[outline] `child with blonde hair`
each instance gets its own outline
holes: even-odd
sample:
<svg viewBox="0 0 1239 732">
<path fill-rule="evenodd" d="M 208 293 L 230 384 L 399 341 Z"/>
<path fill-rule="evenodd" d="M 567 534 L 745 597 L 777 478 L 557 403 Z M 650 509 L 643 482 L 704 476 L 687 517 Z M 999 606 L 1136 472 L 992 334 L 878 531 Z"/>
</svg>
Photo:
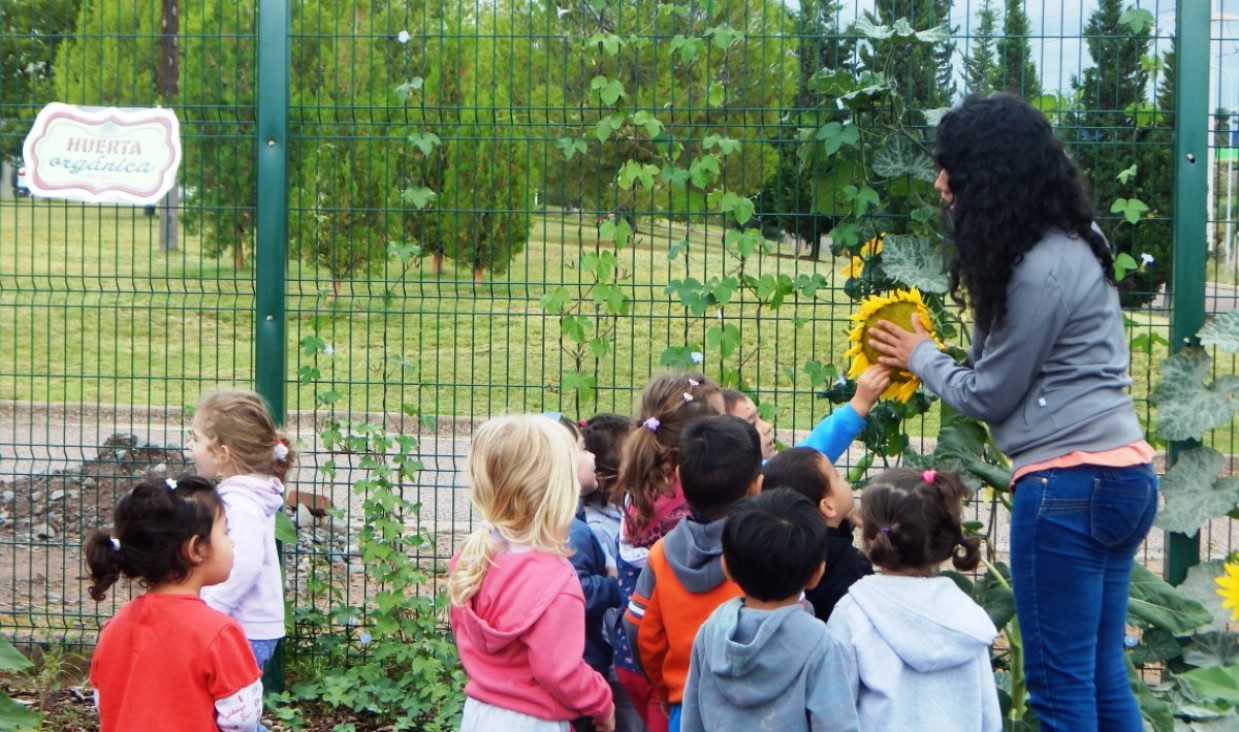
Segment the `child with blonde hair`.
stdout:
<svg viewBox="0 0 1239 732">
<path fill-rule="evenodd" d="M 284 601 L 281 568 L 275 540 L 275 513 L 284 505 L 284 482 L 295 455 L 287 438 L 277 427 L 263 398 L 251 390 L 219 389 L 206 392 L 198 402 L 192 426 L 190 449 L 199 476 L 221 479 L 216 489 L 223 503 L 236 547 L 236 560 L 228 580 L 203 590 L 203 598 L 209 606 L 239 621 L 246 634 L 260 668 L 264 668 L 284 634 Z"/>
<path fill-rule="evenodd" d="M 676 469 L 679 461 L 679 439 L 685 427 L 697 417 L 718 415 L 724 413 L 724 400 L 720 388 L 704 375 L 696 372 L 667 372 L 654 377 L 642 392 L 638 421 L 624 442 L 619 472 L 614 485 L 615 501 L 621 505 L 624 516 L 620 532 L 618 568 L 623 608 L 631 598 L 652 546 L 690 513 Z M 621 621 L 614 636 L 616 672 L 619 680 L 650 732 L 666 732 L 668 721 L 654 688 L 643 674 L 630 639 L 626 634 Z"/>
<path fill-rule="evenodd" d="M 1004 727 L 990 659 L 990 647 L 998 632 L 986 612 L 949 578 L 939 575 L 939 566 L 949 558 L 957 570 L 970 571 L 979 564 L 980 539 L 963 535 L 962 504 L 971 491 L 954 473 L 898 468 L 879 475 L 863 490 L 861 507 L 863 545 L 873 565 L 882 572 L 856 581 L 831 615 L 826 628 L 849 647 L 855 661 L 850 683 L 862 730 L 947 730 L 996 732 Z"/>
<path fill-rule="evenodd" d="M 110 531 L 95 531 L 84 545 L 92 598 L 100 603 L 122 575 L 139 581 L 148 591 L 128 603 L 104 625 L 91 660 L 90 678 L 102 732 L 120 732 L 142 729 L 163 729 L 187 732 L 249 732 L 257 728 L 262 708 L 260 673 L 241 627 L 232 619 L 208 607 L 198 595 L 202 589 L 225 581 L 234 564 L 234 549 L 221 499 L 207 479 L 187 476 L 177 479 L 151 479 L 138 484 L 117 502 Z"/>
<path fill-rule="evenodd" d="M 466 465 L 470 501 L 483 519 L 451 560 L 448 586 L 453 634 L 468 678 L 462 732 L 498 730 L 513 732 L 567 732 L 573 719 L 590 716 L 599 732 L 614 731 L 614 709 L 608 681 L 584 661 L 585 602 L 578 576 L 566 557 L 569 529 L 576 513 L 580 490 L 577 476 L 578 448 L 574 436 L 555 422 L 539 414 L 500 417 L 484 423 L 474 434 Z"/>
</svg>

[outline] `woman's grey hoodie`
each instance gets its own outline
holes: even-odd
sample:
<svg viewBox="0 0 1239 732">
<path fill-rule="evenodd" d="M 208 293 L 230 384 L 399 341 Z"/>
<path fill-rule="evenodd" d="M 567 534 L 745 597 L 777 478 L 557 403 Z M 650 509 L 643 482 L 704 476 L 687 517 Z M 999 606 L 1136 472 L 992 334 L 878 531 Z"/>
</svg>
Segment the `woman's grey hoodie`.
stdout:
<svg viewBox="0 0 1239 732">
<path fill-rule="evenodd" d="M 741 598 L 732 599 L 717 608 L 697 634 L 684 695 L 681 722 L 681 732 L 827 732 L 849 732 L 858 729 L 855 707 L 847 683 L 855 674 L 849 649 L 828 633 L 825 626 L 798 603 L 771 611 L 746 608 Z"/>
<path fill-rule="evenodd" d="M 202 588 L 201 596 L 209 606 L 237 620 L 250 640 L 272 640 L 284 637 L 284 603 L 282 573 L 275 541 L 275 513 L 284 503 L 284 486 L 280 480 L 272 476 L 236 475 L 224 479 L 217 487 L 225 508 L 229 534 L 234 542 L 234 564 L 228 579 L 223 583 Z"/>
<path fill-rule="evenodd" d="M 856 701 L 861 730 L 917 730 L 921 732 L 986 732 L 1002 730 L 1001 712 L 990 657 L 990 646 L 998 633 L 988 615 L 949 578 L 872 575 L 855 582 L 834 610 L 826 629 L 850 648 L 855 660 L 851 687 Z"/>
</svg>

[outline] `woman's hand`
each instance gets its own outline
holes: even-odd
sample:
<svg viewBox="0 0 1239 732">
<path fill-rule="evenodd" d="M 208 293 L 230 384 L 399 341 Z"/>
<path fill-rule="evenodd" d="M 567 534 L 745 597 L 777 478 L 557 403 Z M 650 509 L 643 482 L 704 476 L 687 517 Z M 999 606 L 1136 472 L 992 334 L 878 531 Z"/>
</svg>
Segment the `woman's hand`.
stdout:
<svg viewBox="0 0 1239 732">
<path fill-rule="evenodd" d="M 907 331 L 898 325 L 885 320 L 879 321 L 876 327 L 868 329 L 868 345 L 882 354 L 879 358 L 880 364 L 908 371 L 909 360 L 913 349 L 921 342 L 932 338 L 931 332 L 920 322 L 919 315 L 913 313 L 912 320 L 914 331 Z"/>
</svg>

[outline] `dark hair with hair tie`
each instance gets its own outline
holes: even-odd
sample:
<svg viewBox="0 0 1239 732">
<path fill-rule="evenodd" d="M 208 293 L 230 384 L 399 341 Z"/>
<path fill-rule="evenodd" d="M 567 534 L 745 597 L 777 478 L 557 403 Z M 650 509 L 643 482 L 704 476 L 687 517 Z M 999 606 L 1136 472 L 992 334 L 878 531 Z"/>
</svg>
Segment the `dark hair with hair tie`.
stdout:
<svg viewBox="0 0 1239 732">
<path fill-rule="evenodd" d="M 139 580 L 144 587 L 185 580 L 192 567 L 183 551 L 185 543 L 196 536 L 209 547 L 213 523 L 223 513 L 223 505 L 211 482 L 205 478 L 187 475 L 172 479 L 148 479 L 138 484 L 118 501 L 113 512 L 113 526 L 110 532 L 96 529 L 87 540 L 84 547 L 88 572 L 92 582 L 88 591 L 95 601 L 104 601 L 108 589 L 123 576 Z"/>
<path fill-rule="evenodd" d="M 974 569 L 980 562 L 980 538 L 964 536 L 962 525 L 963 501 L 971 496 L 971 490 L 951 471 L 935 471 L 933 482 L 925 482 L 927 472 L 896 468 L 883 473 L 868 484 L 862 493 L 861 510 L 865 546 L 872 564 L 888 570 L 913 570 L 928 575 L 936 574 L 940 565 L 950 559 L 957 570 L 968 571 Z"/>
<path fill-rule="evenodd" d="M 996 94 L 986 97 L 971 95 L 941 118 L 937 130 L 934 161 L 946 172 L 953 201 L 946 213 L 955 254 L 949 265 L 951 295 L 957 302 L 971 307 L 978 327 L 987 332 L 1002 324 L 1007 313 L 1007 289 L 1014 269 L 1034 246 L 1052 229 L 1061 230 L 1090 249 L 1100 264 L 1107 282 L 1114 286 L 1112 253 L 1103 235 L 1093 227 L 1094 212 L 1077 169 L 1044 115 L 1022 99 L 1008 94 Z"/>
</svg>

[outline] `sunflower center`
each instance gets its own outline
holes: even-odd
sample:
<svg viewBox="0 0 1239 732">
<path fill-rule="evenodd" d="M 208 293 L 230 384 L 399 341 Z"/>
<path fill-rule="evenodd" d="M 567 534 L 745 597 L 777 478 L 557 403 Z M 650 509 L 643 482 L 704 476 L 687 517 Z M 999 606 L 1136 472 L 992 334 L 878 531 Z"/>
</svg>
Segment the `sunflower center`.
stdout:
<svg viewBox="0 0 1239 732">
<path fill-rule="evenodd" d="M 912 323 L 912 317 L 918 310 L 918 305 L 912 302 L 896 301 L 881 306 L 871 314 L 864 322 L 864 327 L 861 344 L 863 354 L 869 364 L 877 364 L 882 354 L 868 344 L 867 333 L 872 328 L 876 328 L 879 321 L 886 320 L 908 331 L 914 331 Z M 892 381 L 904 382 L 915 377 L 910 372 L 902 370 L 893 373 L 891 377 Z"/>
</svg>

